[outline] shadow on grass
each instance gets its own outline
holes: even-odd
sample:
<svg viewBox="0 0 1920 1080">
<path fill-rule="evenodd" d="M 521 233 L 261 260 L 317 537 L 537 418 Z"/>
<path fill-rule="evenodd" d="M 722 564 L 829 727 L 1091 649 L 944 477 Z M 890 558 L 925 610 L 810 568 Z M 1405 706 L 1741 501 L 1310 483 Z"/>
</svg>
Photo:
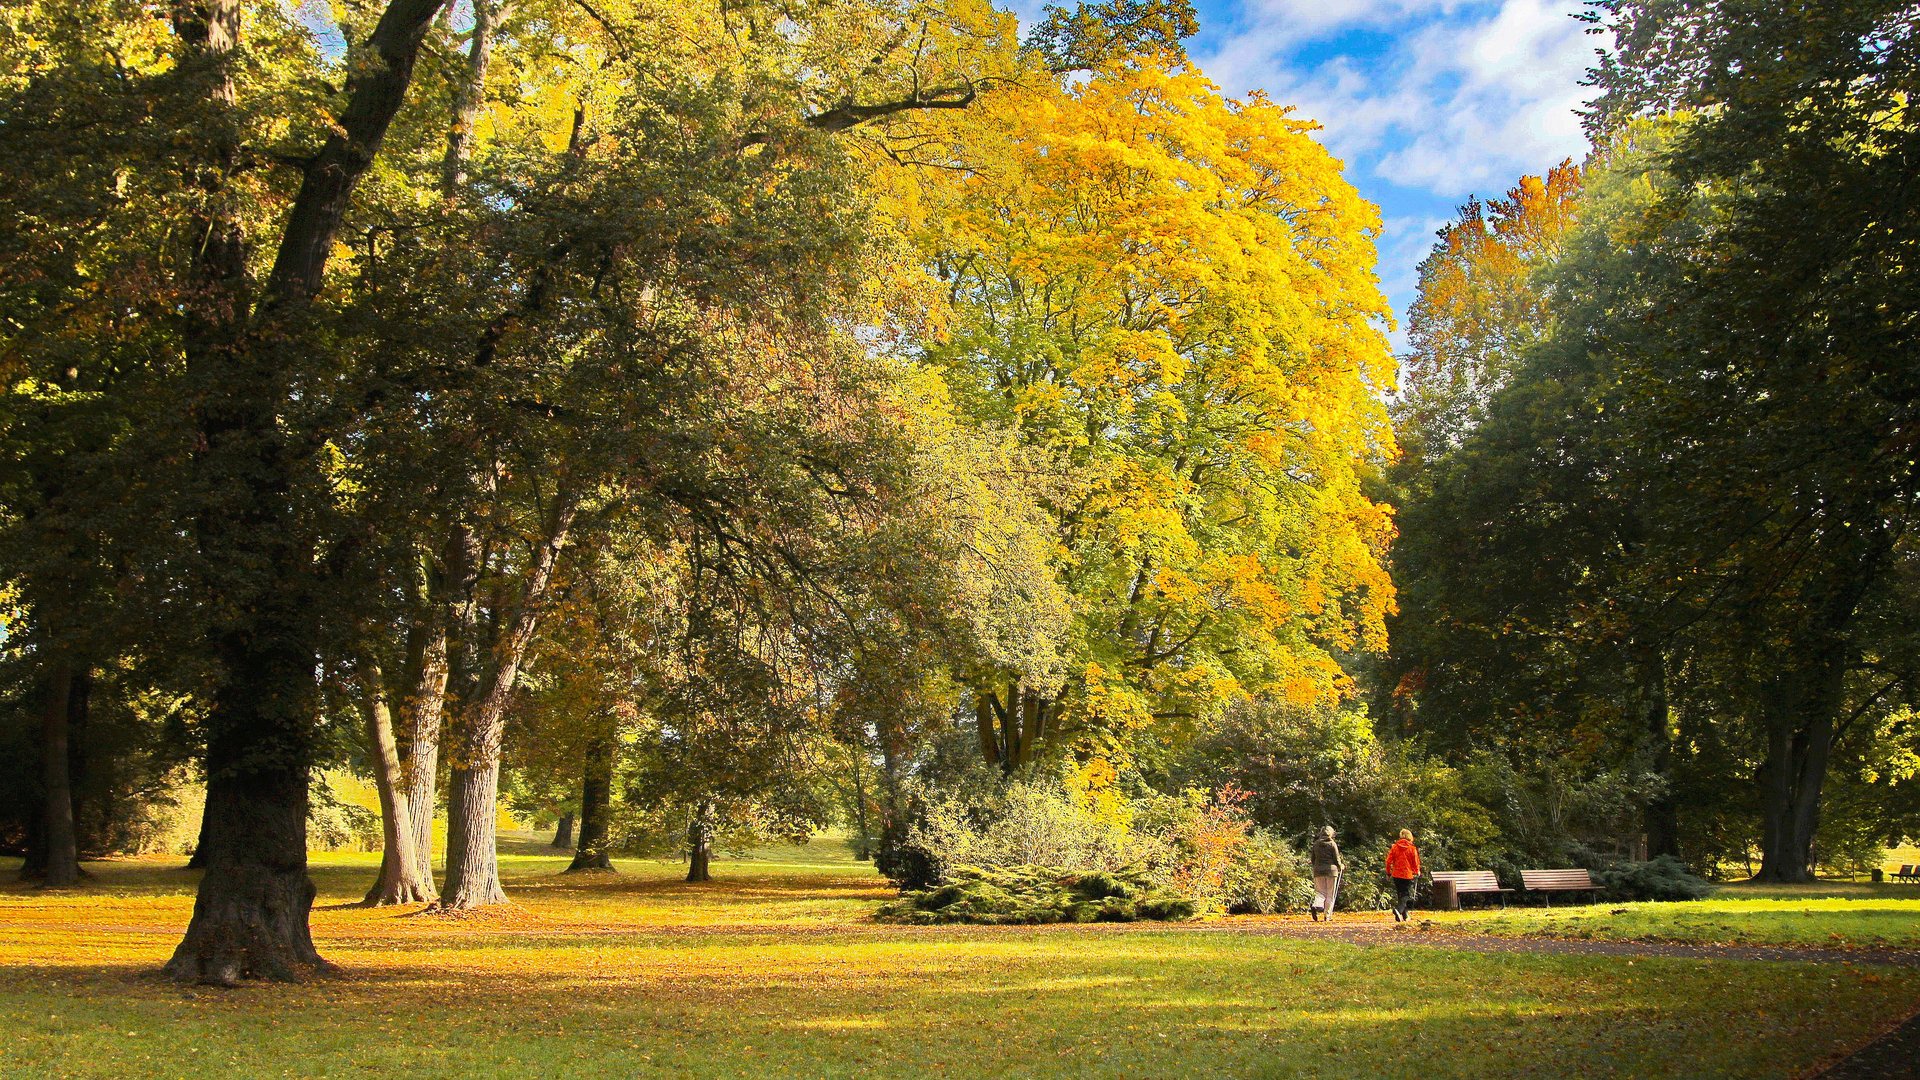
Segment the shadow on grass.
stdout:
<svg viewBox="0 0 1920 1080">
<path fill-rule="evenodd" d="M 166 1075 L 380 1075 L 402 1068 L 468 1075 L 871 1075 L 1418 1076 L 1546 1074 L 1596 1076 L 1792 1076 L 1853 1047 L 1913 1004 L 1920 980 L 1868 982 L 1858 974 L 1653 960 L 1636 966 L 1534 956 L 1427 955 L 1397 958 L 1389 970 L 1368 950 L 1327 944 L 1190 935 L 1155 939 L 1027 933 L 980 936 L 947 932 L 825 948 L 789 938 L 784 946 L 714 940 L 659 948 L 638 935 L 557 942 L 393 942 L 328 950 L 347 975 L 301 986 L 255 986 L 232 992 L 178 987 L 122 964 L 27 968 L 0 963 L 0 1020 L 11 1032 L 9 1066 L 65 1075 L 122 1075 L 158 1058 Z"/>
</svg>

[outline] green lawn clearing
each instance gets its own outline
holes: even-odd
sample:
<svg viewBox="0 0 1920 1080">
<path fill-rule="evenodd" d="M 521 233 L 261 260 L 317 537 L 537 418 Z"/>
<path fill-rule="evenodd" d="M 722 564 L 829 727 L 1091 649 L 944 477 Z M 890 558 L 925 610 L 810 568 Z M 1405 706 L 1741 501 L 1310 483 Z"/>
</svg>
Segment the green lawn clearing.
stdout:
<svg viewBox="0 0 1920 1080">
<path fill-rule="evenodd" d="M 316 855 L 315 939 L 345 975 L 309 984 L 223 991 L 173 986 L 154 977 L 189 915 L 193 877 L 172 858 L 96 863 L 91 887 L 60 895 L 0 887 L 0 1026 L 9 1033 L 0 1073 L 27 1076 L 385 1076 L 405 1072 L 461 1077 L 1112 1076 L 1416 1077 L 1514 1075 L 1795 1077 L 1846 1052 L 1920 1008 L 1920 971 L 1863 966 L 1481 953 L 1435 947 L 1348 944 L 1212 926 L 902 927 L 873 924 L 867 916 L 892 891 L 834 843 L 715 863 L 716 882 L 688 887 L 677 864 L 622 862 L 622 875 L 559 876 L 565 857 L 526 840 L 510 846 L 504 863 L 513 907 L 459 919 L 342 907 L 366 887 L 374 855 Z"/>
<path fill-rule="evenodd" d="M 1920 948 L 1920 887 L 1885 884 L 1823 882 L 1797 886 L 1727 886 L 1705 900 L 1667 903 L 1566 903 L 1550 908 L 1472 909 L 1457 913 L 1436 913 L 1432 917 L 1443 927 L 1506 936 L 1531 936 L 1703 944 L 1764 945 L 1846 948 Z"/>
</svg>

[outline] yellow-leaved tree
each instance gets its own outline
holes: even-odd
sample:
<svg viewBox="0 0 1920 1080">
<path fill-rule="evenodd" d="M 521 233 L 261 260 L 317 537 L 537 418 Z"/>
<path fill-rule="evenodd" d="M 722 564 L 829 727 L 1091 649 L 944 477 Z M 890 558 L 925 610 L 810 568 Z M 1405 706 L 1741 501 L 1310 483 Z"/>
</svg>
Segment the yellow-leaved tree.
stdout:
<svg viewBox="0 0 1920 1080">
<path fill-rule="evenodd" d="M 985 755 L 1012 770 L 1052 746 L 1121 760 L 1208 717 L 1238 696 L 1271 692 L 1301 702 L 1334 700 L 1350 690 L 1343 657 L 1381 646 L 1394 593 L 1381 559 L 1392 530 L 1390 510 L 1367 495 L 1369 477 L 1395 450 L 1382 400 L 1394 374 L 1383 332 L 1391 318 L 1374 274 L 1378 210 L 1358 196 L 1306 122 L 1259 96 L 1235 102 L 1177 56 L 1136 56 L 1075 78 L 1034 77 L 997 88 L 917 153 L 947 167 L 900 170 L 890 196 L 912 212 L 918 253 L 944 287 L 923 358 L 946 378 L 959 411 L 1012 441 L 1054 531 L 1054 570 L 1072 601 L 1064 661 L 1050 678 L 1004 669 L 969 671 Z"/>
</svg>

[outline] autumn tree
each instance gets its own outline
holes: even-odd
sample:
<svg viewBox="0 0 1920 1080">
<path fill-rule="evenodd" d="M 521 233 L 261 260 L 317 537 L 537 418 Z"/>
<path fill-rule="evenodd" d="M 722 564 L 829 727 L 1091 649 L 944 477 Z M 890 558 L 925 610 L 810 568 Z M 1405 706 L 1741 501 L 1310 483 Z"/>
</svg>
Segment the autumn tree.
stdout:
<svg viewBox="0 0 1920 1080">
<path fill-rule="evenodd" d="M 1470 200 L 1440 233 L 1437 243 L 1419 267 L 1419 288 L 1407 318 L 1409 352 L 1401 360 L 1402 395 L 1396 411 L 1396 431 L 1414 454 L 1442 452 L 1458 444 L 1484 415 L 1489 400 L 1510 380 L 1527 347 L 1544 332 L 1552 318 L 1547 276 L 1541 272 L 1556 260 L 1564 234 L 1576 217 L 1581 173 L 1569 159 L 1541 176 L 1525 176 L 1500 199 Z"/>
<path fill-rule="evenodd" d="M 963 169 L 922 181 L 922 251 L 947 294 L 936 339 L 923 350 L 969 422 L 1013 436 L 1057 547 L 1053 571 L 1072 604 L 1070 630 L 1058 668 L 983 667 L 959 673 L 973 688 L 983 756 L 1012 770 L 1069 744 L 1124 757 L 1140 736 L 1201 722 L 1234 695 L 1272 691 L 1301 700 L 1336 699 L 1351 687 L 1340 660 L 1347 651 L 1378 647 L 1393 593 L 1380 562 L 1391 519 L 1362 489 L 1393 446 L 1379 394 L 1393 382 L 1382 331 L 1388 314 L 1371 273 L 1377 213 L 1354 193 L 1306 123 L 1259 97 L 1232 103 L 1178 57 L 1151 53 L 1105 64 L 1083 80 L 1049 80 L 990 99 L 953 143 Z"/>
<path fill-rule="evenodd" d="M 1409 614 L 1423 613 L 1433 666 L 1403 687 L 1424 713 L 1450 694 L 1479 699 L 1482 723 L 1508 724 L 1486 708 L 1516 699 L 1576 738 L 1586 717 L 1642 713 L 1648 740 L 1690 748 L 1669 770 L 1680 815 L 1711 823 L 1718 853 L 1759 849 L 1761 878 L 1793 882 L 1809 876 L 1832 763 L 1844 743 L 1853 785 L 1875 774 L 1872 731 L 1898 742 L 1911 683 L 1900 656 L 1914 488 L 1905 450 L 1913 418 L 1910 327 L 1888 314 L 1911 306 L 1896 266 L 1915 221 L 1889 192 L 1917 131 L 1904 104 L 1917 53 L 1910 11 L 1885 3 L 1779 6 L 1626 1 L 1595 5 L 1617 41 L 1595 75 L 1602 92 L 1591 122 L 1602 149 L 1556 263 L 1540 278 L 1549 310 L 1465 445 L 1437 475 L 1428 508 L 1410 507 L 1403 554 L 1426 550 L 1425 570 L 1405 561 Z M 1744 806 L 1746 829 L 1728 831 L 1725 807 Z"/>
</svg>

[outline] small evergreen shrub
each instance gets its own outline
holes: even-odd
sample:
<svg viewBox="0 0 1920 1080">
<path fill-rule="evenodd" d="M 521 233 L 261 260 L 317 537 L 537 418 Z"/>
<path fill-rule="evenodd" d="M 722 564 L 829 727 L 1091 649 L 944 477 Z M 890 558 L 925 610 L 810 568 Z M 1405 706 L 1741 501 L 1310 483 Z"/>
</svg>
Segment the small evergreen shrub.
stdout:
<svg viewBox="0 0 1920 1080">
<path fill-rule="evenodd" d="M 1664 855 L 1644 862 L 1624 862 L 1592 870 L 1593 881 L 1602 887 L 1606 899 L 1616 901 L 1673 901 L 1702 899 L 1715 889 L 1712 884 L 1690 872 L 1681 860 L 1671 855 Z"/>
<path fill-rule="evenodd" d="M 1186 898 L 1153 887 L 1144 869 L 1074 873 L 1039 864 L 995 867 L 955 866 L 948 873 L 949 882 L 934 888 L 904 892 L 899 899 L 883 906 L 876 915 L 880 920 L 920 925 L 958 923 L 1018 925 L 1191 919 L 1199 913 L 1198 905 Z"/>
</svg>

